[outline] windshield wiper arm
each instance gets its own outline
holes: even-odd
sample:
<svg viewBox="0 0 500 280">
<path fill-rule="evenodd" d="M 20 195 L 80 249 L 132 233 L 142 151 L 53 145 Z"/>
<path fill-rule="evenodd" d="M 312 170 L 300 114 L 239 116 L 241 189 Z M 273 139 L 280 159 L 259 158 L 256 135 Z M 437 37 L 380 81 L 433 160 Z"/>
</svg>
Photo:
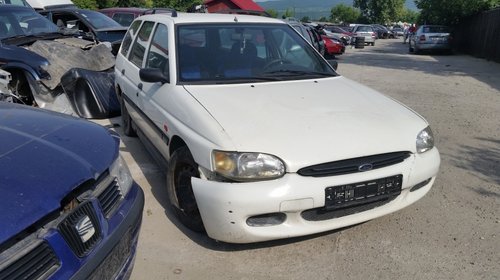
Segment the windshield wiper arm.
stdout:
<svg viewBox="0 0 500 280">
<path fill-rule="evenodd" d="M 264 72 L 263 75 L 268 76 L 268 75 L 273 76 L 275 75 L 282 76 L 290 74 L 295 75 L 310 75 L 329 76 L 335 76 L 335 74 L 326 72 L 307 71 L 295 70 L 285 70 L 281 69 L 283 70 L 278 70 L 274 71 Z"/>
</svg>

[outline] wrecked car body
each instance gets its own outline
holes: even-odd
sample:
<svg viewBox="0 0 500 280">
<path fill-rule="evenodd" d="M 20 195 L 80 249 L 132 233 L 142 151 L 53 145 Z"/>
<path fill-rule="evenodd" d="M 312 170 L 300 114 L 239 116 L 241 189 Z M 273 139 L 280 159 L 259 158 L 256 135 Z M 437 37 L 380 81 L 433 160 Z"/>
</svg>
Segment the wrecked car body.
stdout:
<svg viewBox="0 0 500 280">
<path fill-rule="evenodd" d="M 120 108 L 113 89 L 114 77 L 113 70 L 115 58 L 110 49 L 107 45 L 94 43 L 74 37 L 72 33 L 61 32 L 56 25 L 29 8 L 0 6 L 0 69 L 10 72 L 11 78 L 8 88 L 10 94 L 14 96 L 13 102 L 47 109 L 86 118 L 105 118 L 119 115 Z"/>
</svg>

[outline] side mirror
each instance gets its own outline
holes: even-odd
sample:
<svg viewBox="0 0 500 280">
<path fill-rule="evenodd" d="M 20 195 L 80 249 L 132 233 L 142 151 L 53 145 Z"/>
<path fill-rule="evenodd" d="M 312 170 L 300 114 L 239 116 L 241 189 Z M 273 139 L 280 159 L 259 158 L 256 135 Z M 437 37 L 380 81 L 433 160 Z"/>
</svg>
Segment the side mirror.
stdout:
<svg viewBox="0 0 500 280">
<path fill-rule="evenodd" d="M 338 62 L 335 60 L 331 60 L 331 59 L 326 61 L 332 66 L 334 70 L 337 70 L 338 66 Z"/>
<path fill-rule="evenodd" d="M 168 83 L 169 81 L 169 77 L 164 74 L 160 69 L 156 68 L 142 68 L 144 69 L 140 69 L 139 74 L 141 81 L 151 83 L 155 83 L 160 82 L 161 84 Z"/>
</svg>

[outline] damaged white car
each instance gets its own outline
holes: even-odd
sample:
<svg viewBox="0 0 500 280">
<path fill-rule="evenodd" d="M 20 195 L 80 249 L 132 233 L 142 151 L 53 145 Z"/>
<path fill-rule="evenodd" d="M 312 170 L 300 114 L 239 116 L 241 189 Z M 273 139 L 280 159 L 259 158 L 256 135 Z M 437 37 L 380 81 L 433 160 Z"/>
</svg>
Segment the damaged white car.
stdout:
<svg viewBox="0 0 500 280">
<path fill-rule="evenodd" d="M 10 72 L 11 78 L 8 88 L 8 95 L 13 102 L 39 107 L 87 118 L 103 118 L 119 115 L 120 109 L 114 90 L 114 74 L 112 70 L 115 62 L 115 58 L 110 47 L 103 44 L 98 44 L 77 38 L 75 32 L 62 31 L 54 24 L 30 8 L 11 5 L 0 5 L 0 69 Z M 0 99 L 8 100 L 5 93 Z"/>
</svg>

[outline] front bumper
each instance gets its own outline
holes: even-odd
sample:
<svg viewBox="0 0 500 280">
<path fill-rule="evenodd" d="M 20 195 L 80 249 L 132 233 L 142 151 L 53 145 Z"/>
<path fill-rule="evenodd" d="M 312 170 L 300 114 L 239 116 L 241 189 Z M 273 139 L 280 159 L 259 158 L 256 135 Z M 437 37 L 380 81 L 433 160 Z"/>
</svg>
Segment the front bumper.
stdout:
<svg viewBox="0 0 500 280">
<path fill-rule="evenodd" d="M 91 252 L 83 258 L 77 258 L 56 230 L 45 238 L 54 250 L 56 254 L 61 261 L 61 265 L 57 271 L 51 275 L 50 279 L 128 279 L 133 267 L 138 239 L 142 218 L 142 212 L 144 205 L 144 194 L 141 188 L 135 182 L 119 207 L 113 215 L 107 219 L 103 216 L 98 217 L 101 223 L 102 239 Z"/>
<path fill-rule="evenodd" d="M 413 155 L 401 163 L 383 168 L 365 172 L 337 176 L 316 178 L 312 177 L 304 177 L 294 173 L 290 173 L 281 178 L 276 180 L 246 183 L 233 183 L 210 181 L 193 178 L 192 183 L 193 189 L 207 234 L 213 239 L 233 243 L 246 243 L 301 236 L 337 229 L 367 221 L 396 211 L 410 205 L 424 196 L 430 189 L 434 181 L 439 168 L 440 160 L 438 150 L 435 148 L 425 153 Z M 307 210 L 325 207 L 325 189 L 328 187 L 367 181 L 397 175 L 403 175 L 402 189 L 401 194 L 391 201 L 387 203 L 369 210 L 341 217 L 318 221 L 305 220 L 301 213 Z M 269 226 L 249 226 L 246 220 L 250 217 L 271 213 L 282 213 L 286 214 L 286 220 L 281 224 Z M 425 185 L 415 191 L 410 191 L 411 187 L 430 179 Z"/>
<path fill-rule="evenodd" d="M 417 42 L 416 44 L 416 48 L 420 50 L 449 50 L 451 49 L 451 45 L 448 43 L 433 43 L 431 42 L 427 43 L 423 43 Z"/>
</svg>

